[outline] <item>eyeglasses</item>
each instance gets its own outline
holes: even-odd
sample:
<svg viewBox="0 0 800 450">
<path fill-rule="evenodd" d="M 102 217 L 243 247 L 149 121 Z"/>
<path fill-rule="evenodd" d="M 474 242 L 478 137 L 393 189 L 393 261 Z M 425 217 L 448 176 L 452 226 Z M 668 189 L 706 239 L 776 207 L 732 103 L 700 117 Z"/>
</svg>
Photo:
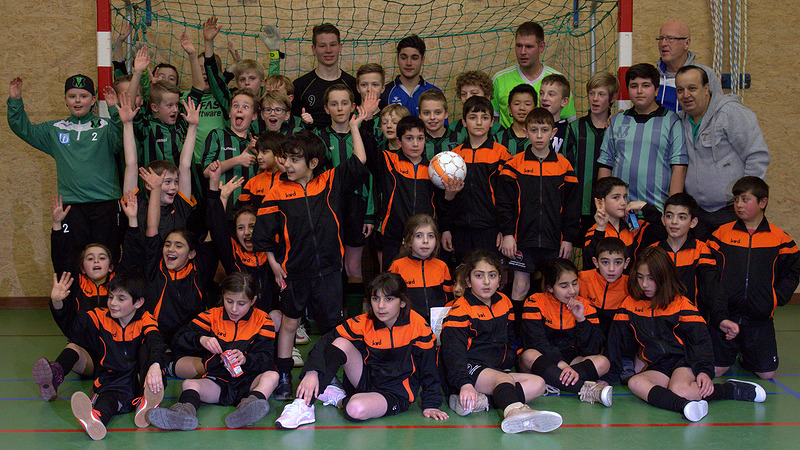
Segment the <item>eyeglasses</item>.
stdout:
<svg viewBox="0 0 800 450">
<path fill-rule="evenodd" d="M 659 43 L 663 40 L 667 42 L 669 44 L 675 43 L 677 41 L 685 40 L 689 38 L 687 37 L 682 37 L 664 36 L 660 36 L 654 39 Z"/>
<path fill-rule="evenodd" d="M 263 111 L 264 112 L 268 114 L 273 113 L 278 114 L 282 114 L 289 110 L 282 108 L 264 108 Z"/>
</svg>

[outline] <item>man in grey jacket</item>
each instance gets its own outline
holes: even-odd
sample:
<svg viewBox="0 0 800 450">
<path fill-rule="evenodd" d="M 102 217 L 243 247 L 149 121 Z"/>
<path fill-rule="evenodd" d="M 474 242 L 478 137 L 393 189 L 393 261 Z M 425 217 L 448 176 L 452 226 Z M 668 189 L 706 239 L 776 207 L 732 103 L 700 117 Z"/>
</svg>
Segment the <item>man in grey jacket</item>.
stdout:
<svg viewBox="0 0 800 450">
<path fill-rule="evenodd" d="M 737 219 L 733 210 L 731 187 L 741 177 L 750 175 L 764 178 L 769 164 L 770 155 L 755 113 L 740 102 L 738 94 L 723 94 L 720 81 L 711 69 L 688 65 L 680 68 L 676 75 L 676 86 L 677 98 L 683 110 L 677 113 L 681 117 L 689 158 L 684 190 L 696 199 L 700 207 L 698 224 L 694 232 L 696 238 L 705 240 L 718 226 Z"/>
</svg>

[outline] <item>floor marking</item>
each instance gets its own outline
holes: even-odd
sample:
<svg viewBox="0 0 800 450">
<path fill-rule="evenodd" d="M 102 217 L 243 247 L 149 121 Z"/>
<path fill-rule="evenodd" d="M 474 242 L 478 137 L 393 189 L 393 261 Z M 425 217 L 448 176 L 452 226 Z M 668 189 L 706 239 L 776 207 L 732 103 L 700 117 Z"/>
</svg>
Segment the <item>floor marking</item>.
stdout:
<svg viewBox="0 0 800 450">
<path fill-rule="evenodd" d="M 774 384 L 788 393 L 797 399 L 800 400 L 800 394 L 791 389 L 782 383 L 773 378 L 768 381 L 770 381 Z"/>
</svg>

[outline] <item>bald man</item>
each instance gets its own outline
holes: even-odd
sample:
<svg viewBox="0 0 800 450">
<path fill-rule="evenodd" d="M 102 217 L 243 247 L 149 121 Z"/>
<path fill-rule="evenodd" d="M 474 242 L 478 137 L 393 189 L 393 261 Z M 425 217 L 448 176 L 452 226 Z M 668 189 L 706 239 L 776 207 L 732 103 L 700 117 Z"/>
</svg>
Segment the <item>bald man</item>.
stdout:
<svg viewBox="0 0 800 450">
<path fill-rule="evenodd" d="M 687 24 L 681 21 L 671 21 L 664 24 L 660 29 L 657 39 L 660 56 L 657 66 L 660 73 L 660 81 L 656 101 L 668 110 L 677 111 L 682 109 L 678 102 L 675 87 L 675 75 L 680 68 L 687 65 L 692 65 L 711 70 L 706 66 L 695 62 L 695 54 L 689 50 L 691 39 L 690 29 Z"/>
</svg>

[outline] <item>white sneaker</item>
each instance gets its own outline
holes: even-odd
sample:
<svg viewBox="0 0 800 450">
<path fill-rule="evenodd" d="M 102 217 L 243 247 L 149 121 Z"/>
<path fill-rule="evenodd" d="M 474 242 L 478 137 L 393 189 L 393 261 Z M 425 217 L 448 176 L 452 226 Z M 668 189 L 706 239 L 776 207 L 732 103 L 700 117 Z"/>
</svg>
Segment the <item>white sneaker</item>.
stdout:
<svg viewBox="0 0 800 450">
<path fill-rule="evenodd" d="M 340 387 L 332 383 L 326 387 L 326 388 L 317 398 L 322 401 L 324 405 L 334 406 L 340 409 L 341 405 L 340 403 L 346 396 L 345 391 Z"/>
<path fill-rule="evenodd" d="M 310 339 L 304 325 L 300 324 L 296 331 L 295 341 L 295 345 L 304 345 L 309 343 Z"/>
<path fill-rule="evenodd" d="M 693 422 L 697 422 L 706 416 L 708 412 L 708 403 L 704 399 L 699 401 L 691 401 L 684 407 L 683 412 L 684 416 L 689 420 Z"/>
<path fill-rule="evenodd" d="M 281 415 L 276 421 L 276 427 L 284 429 L 294 429 L 302 425 L 314 423 L 315 421 L 314 405 L 308 406 L 303 399 L 295 399 L 294 401 L 285 407 Z"/>
<path fill-rule="evenodd" d="M 303 367 L 304 363 L 302 356 L 298 349 L 294 347 L 293 346 L 292 351 L 293 367 L 297 368 L 298 367 Z"/>
</svg>

